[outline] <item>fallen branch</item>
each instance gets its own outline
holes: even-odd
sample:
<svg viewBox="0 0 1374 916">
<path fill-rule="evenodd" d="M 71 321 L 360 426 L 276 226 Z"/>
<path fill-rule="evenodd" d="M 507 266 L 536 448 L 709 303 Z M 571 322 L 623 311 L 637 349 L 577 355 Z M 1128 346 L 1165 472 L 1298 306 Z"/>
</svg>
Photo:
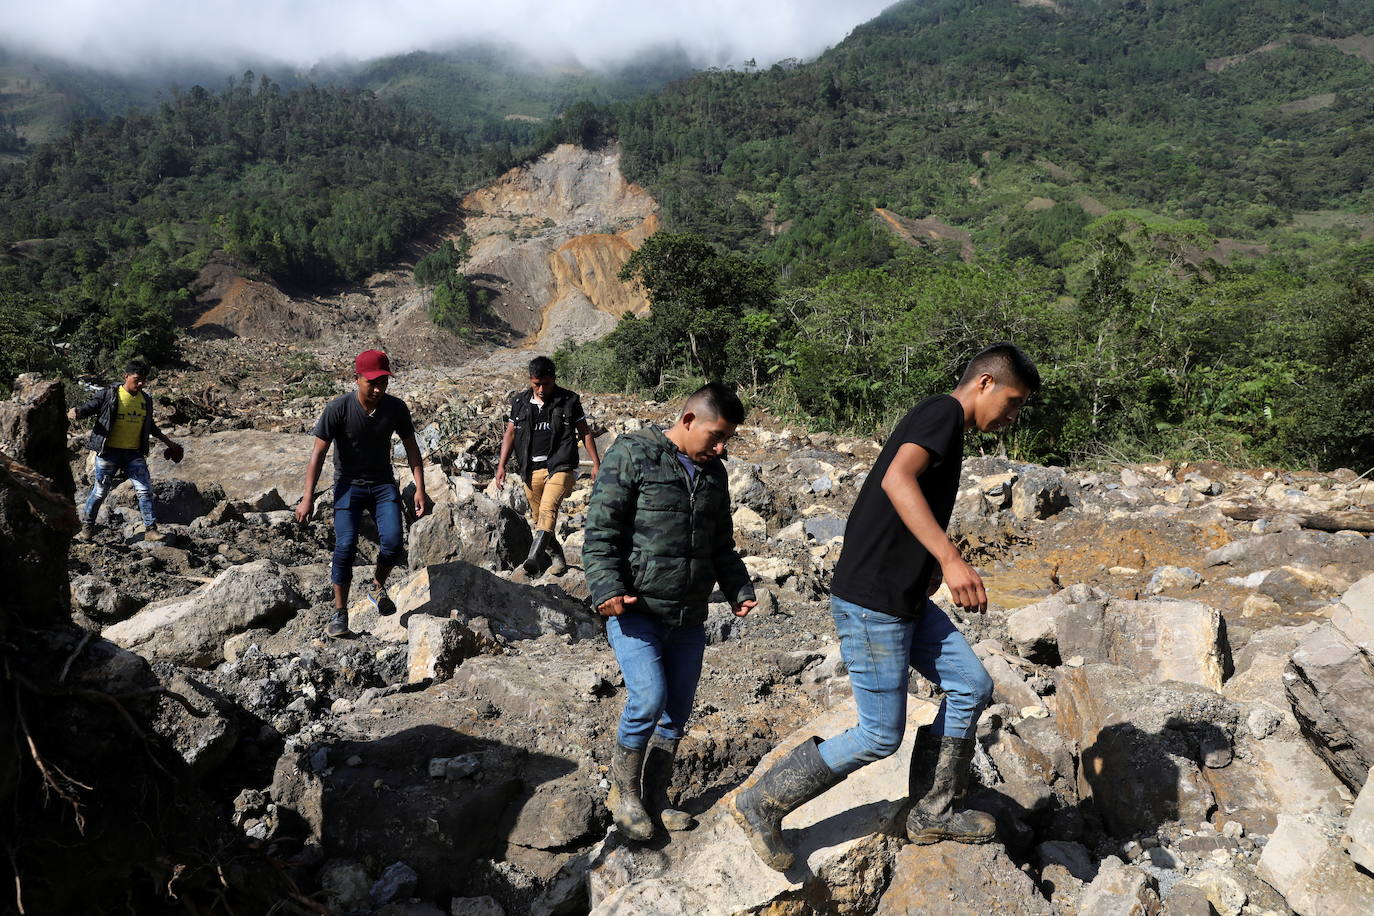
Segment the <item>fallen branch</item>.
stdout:
<svg viewBox="0 0 1374 916">
<path fill-rule="evenodd" d="M 1343 531 L 1355 531 L 1363 533 L 1374 533 L 1374 512 L 1348 511 L 1323 514 L 1299 513 L 1283 513 L 1278 510 L 1254 506 L 1223 507 L 1221 511 L 1226 517 L 1239 521 L 1255 521 L 1284 514 L 1292 514 L 1303 528 L 1330 532 Z"/>
</svg>

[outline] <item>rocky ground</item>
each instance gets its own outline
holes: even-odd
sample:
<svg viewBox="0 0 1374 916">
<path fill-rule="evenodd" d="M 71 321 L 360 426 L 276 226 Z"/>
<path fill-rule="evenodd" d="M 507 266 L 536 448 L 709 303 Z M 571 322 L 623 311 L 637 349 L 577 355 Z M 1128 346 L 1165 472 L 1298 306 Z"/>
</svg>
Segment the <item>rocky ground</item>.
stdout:
<svg viewBox="0 0 1374 916">
<path fill-rule="evenodd" d="M 979 727 L 976 805 L 997 813 L 1002 841 L 989 847 L 906 846 L 891 825 L 905 787 L 905 751 L 864 770 L 788 819 L 804 861 L 785 876 L 761 867 L 720 805 L 774 747 L 847 728 L 853 703 L 825 601 L 848 510 L 880 443 L 811 433 L 758 414 L 739 432 L 728 463 L 740 543 L 763 600 L 744 620 L 713 604 L 703 679 L 674 792 L 701 821 L 695 830 L 635 847 L 609 829 L 604 779 L 624 690 L 578 565 L 588 483 L 568 500 L 559 529 L 573 567 L 559 578 L 516 571 L 531 541 L 517 484 L 498 491 L 490 484 L 506 396 L 521 380 L 502 358 L 460 371 L 411 368 L 394 381 L 416 415 L 434 511 L 410 527 L 408 565 L 392 579 L 399 613 L 386 619 L 355 603 L 353 639 L 324 640 L 331 541 L 328 493 L 308 526 L 292 519 L 313 420 L 327 397 L 344 389 L 347 366 L 285 346 L 202 340 L 189 349 L 186 367 L 155 380 L 159 416 L 188 450 L 182 464 L 153 463 L 165 541 L 145 541 L 128 486 L 111 497 L 94 542 L 72 544 L 66 563 L 74 627 L 48 639 L 74 679 L 155 693 L 129 707 L 143 739 L 162 751 L 226 848 L 277 876 L 262 885 L 285 910 L 356 914 L 697 913 L 1359 914 L 1374 911 L 1374 789 L 1362 792 L 1373 760 L 1374 484 L 1348 470 L 1323 474 L 1158 464 L 1090 469 L 1043 468 L 985 456 L 967 460 L 953 529 L 985 575 L 993 602 L 986 615 L 954 613 L 998 685 Z M 588 393 L 583 396 L 604 447 L 628 429 L 671 420 L 672 406 Z M 914 678 L 911 723 L 933 716 L 935 690 Z M 78 495 L 89 483 L 76 429 L 68 440 Z M 15 455 L 22 429 L 0 428 L 0 451 Z M 8 409 L 38 411 L 32 385 Z M 257 881 L 246 864 L 227 883 Z"/>
</svg>

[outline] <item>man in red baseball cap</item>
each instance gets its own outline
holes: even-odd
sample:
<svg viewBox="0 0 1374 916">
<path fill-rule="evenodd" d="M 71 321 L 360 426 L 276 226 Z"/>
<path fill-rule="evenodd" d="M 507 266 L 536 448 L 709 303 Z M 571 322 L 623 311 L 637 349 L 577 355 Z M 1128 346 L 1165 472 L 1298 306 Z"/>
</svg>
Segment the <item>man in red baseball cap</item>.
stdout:
<svg viewBox="0 0 1374 916">
<path fill-rule="evenodd" d="M 334 493 L 335 548 L 331 573 L 335 611 L 326 629 L 327 636 L 338 637 L 349 633 L 347 609 L 358 530 L 364 511 L 371 511 L 379 534 L 380 547 L 373 580 L 369 585 L 368 598 L 382 615 L 394 613 L 396 608 L 385 589 L 385 581 L 400 556 L 403 541 L 400 493 L 391 466 L 391 435 L 400 437 L 415 485 L 414 506 L 417 518 L 425 513 L 427 506 L 423 468 L 410 411 L 404 401 L 385 392 L 392 374 L 387 355 L 379 350 L 366 350 L 355 358 L 355 390 L 330 401 L 314 427 L 314 445 L 307 467 L 303 495 L 296 509 L 296 519 L 304 524 L 313 512 L 316 484 L 331 443 L 336 443 Z"/>
</svg>

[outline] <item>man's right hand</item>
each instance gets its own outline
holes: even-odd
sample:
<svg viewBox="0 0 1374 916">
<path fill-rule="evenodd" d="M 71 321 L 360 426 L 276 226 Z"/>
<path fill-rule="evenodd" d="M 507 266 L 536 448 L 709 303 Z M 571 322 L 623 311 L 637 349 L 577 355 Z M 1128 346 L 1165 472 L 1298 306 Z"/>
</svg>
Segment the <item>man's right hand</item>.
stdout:
<svg viewBox="0 0 1374 916">
<path fill-rule="evenodd" d="M 304 524 L 308 521 L 313 511 L 314 500 L 313 496 L 305 496 L 299 501 L 295 510 L 295 517 L 298 522 Z"/>
<path fill-rule="evenodd" d="M 498 468 L 495 475 L 494 481 L 497 490 L 503 490 L 506 478 L 506 472 L 504 468 Z"/>
<path fill-rule="evenodd" d="M 628 605 L 635 603 L 638 600 L 636 596 L 622 595 L 611 598 L 599 605 L 597 610 L 600 615 L 609 617 L 614 616 L 618 616 L 624 613 Z"/>
<path fill-rule="evenodd" d="M 959 607 L 981 613 L 985 612 L 987 607 L 987 594 L 981 578 L 977 571 L 959 556 L 940 564 L 945 584 L 949 589 L 953 602 Z"/>
</svg>

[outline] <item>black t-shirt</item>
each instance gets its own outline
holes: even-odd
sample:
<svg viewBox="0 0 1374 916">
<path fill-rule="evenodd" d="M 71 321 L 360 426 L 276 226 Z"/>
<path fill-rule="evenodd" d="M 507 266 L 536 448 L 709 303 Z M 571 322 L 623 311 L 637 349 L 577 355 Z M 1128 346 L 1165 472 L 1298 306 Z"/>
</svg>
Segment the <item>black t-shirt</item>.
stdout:
<svg viewBox="0 0 1374 916">
<path fill-rule="evenodd" d="M 413 421 L 407 405 L 400 398 L 384 393 L 377 408 L 369 415 L 359 402 L 355 391 L 329 401 L 312 431 L 316 437 L 335 444 L 334 461 L 336 478 L 365 482 L 381 482 L 394 481 L 391 460 L 391 438 L 393 433 L 404 439 L 414 436 Z"/>
<path fill-rule="evenodd" d="M 833 576 L 831 592 L 837 597 L 874 610 L 911 619 L 918 617 L 925 603 L 927 586 L 937 563 L 905 525 L 880 484 L 900 446 L 911 442 L 931 452 L 932 462 L 919 478 L 919 485 L 939 525 L 947 529 L 959 487 L 963 445 L 964 419 L 962 404 L 949 394 L 924 398 L 898 423 L 866 480 L 848 518 L 843 548 Z"/>
</svg>

